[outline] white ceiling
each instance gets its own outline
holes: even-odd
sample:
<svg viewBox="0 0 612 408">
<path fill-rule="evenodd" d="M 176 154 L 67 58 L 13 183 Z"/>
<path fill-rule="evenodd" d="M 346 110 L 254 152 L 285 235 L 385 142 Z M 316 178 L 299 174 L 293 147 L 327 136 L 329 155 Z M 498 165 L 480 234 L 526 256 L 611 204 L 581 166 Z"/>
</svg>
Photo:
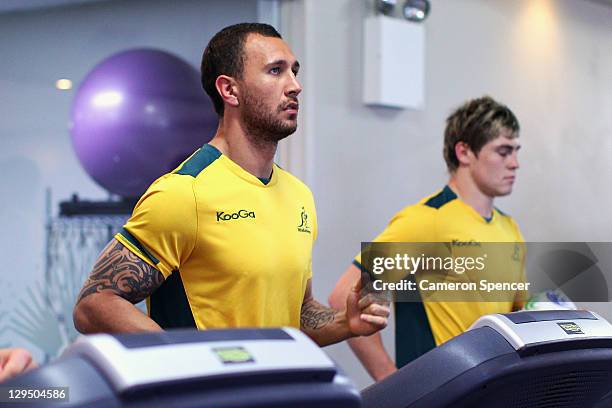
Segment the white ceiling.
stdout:
<svg viewBox="0 0 612 408">
<path fill-rule="evenodd" d="M 0 0 L 0 14 L 2 13 L 18 11 L 24 11 L 48 8 L 61 6 L 74 5 L 86 3 L 91 3 L 103 1 L 110 1 L 108 0 Z M 612 0 L 581 0 L 584 1 L 590 1 L 610 6 L 612 7 Z M 437 0 L 431 0 L 433 3 Z"/>
<path fill-rule="evenodd" d="M 77 4 L 99 2 L 104 0 L 0 0 L 0 13 L 19 11 L 24 11 L 48 8 L 67 5 L 75 5 Z"/>
<path fill-rule="evenodd" d="M 589 1 L 597 3 L 608 6 L 612 6 L 612 0 L 587 0 Z"/>
</svg>

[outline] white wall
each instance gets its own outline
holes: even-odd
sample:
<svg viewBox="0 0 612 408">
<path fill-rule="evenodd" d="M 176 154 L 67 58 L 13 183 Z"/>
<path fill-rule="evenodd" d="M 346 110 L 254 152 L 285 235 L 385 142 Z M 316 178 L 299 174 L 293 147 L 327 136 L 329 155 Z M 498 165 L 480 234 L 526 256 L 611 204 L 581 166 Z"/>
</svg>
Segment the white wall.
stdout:
<svg viewBox="0 0 612 408">
<path fill-rule="evenodd" d="M 322 300 L 327 298 L 336 280 L 359 250 L 360 241 L 372 239 L 396 211 L 443 186 L 447 178 L 441 152 L 444 121 L 453 108 L 472 97 L 488 94 L 511 106 L 521 122 L 521 168 L 514 193 L 496 204 L 517 219 L 528 241 L 612 241 L 612 219 L 608 211 L 612 198 L 612 161 L 612 65 L 612 7 L 586 1 L 564 0 L 434 0 L 426 26 L 426 105 L 422 111 L 399 110 L 366 107 L 361 104 L 361 49 L 362 19 L 366 12 L 365 2 L 352 0 L 318 1 L 288 1 L 287 7 L 299 10 L 303 18 L 301 32 L 289 35 L 302 61 L 303 99 L 305 110 L 299 137 L 307 139 L 309 167 L 297 169 L 312 187 L 318 207 L 319 234 L 314 263 L 315 295 Z M 328 349 L 362 386 L 370 381 L 345 344 Z M 610 304 L 591 305 L 612 320 Z M 385 342 L 393 353 L 392 327 L 385 332 Z M 287 13 L 282 27 L 290 27 Z"/>
<path fill-rule="evenodd" d="M 53 190 L 53 209 L 56 213 L 58 202 L 69 198 L 73 191 L 87 199 L 104 199 L 108 194 L 93 182 L 81 167 L 72 149 L 68 129 L 70 105 L 79 82 L 97 63 L 116 52 L 135 47 L 155 47 L 178 55 L 199 69 L 203 48 L 215 32 L 228 24 L 257 20 L 257 2 L 248 0 L 185 0 L 170 2 L 159 0 L 106 1 L 105 2 L 45 10 L 0 14 L 0 152 L 1 195 L 0 220 L 4 232 L 0 236 L 0 256 L 3 261 L 3 271 L 0 275 L 0 343 L 37 349 L 7 328 L 9 321 L 14 318 L 13 310 L 21 307 L 21 302 L 31 302 L 27 289 L 43 284 L 44 257 L 45 187 Z M 55 80 L 64 77 L 72 79 L 75 83 L 72 91 L 64 92 L 54 89 Z"/>
<path fill-rule="evenodd" d="M 612 220 L 606 215 L 612 194 L 608 187 L 612 169 L 609 159 L 612 145 L 612 8 L 600 4 L 575 0 L 434 0 L 431 17 L 426 21 L 426 107 L 422 112 L 364 107 L 361 103 L 361 34 L 365 3 L 357 0 L 283 0 L 282 30 L 302 62 L 303 97 L 300 131 L 289 140 L 300 148 L 283 151 L 314 190 L 318 207 L 320 231 L 315 251 L 315 295 L 325 301 L 335 282 L 359 249 L 359 241 L 371 239 L 383 228 L 393 213 L 443 185 L 446 175 L 441 154 L 444 119 L 452 109 L 466 99 L 488 93 L 511 106 L 522 123 L 522 166 L 514 195 L 499 201 L 499 206 L 519 220 L 527 240 L 612 240 Z M 220 0 L 170 2 L 131 0 L 32 12 L 0 15 L 0 171 L 2 175 L 0 217 L 5 233 L 0 234 L 0 254 L 4 262 L 0 283 L 0 344 L 31 346 L 6 329 L 7 315 L 22 300 L 27 300 L 26 288 L 41 280 L 44 257 L 44 187 L 51 186 L 54 196 L 54 206 L 75 191 L 88 198 L 101 199 L 107 195 L 82 170 L 71 149 L 67 125 L 72 92 L 58 92 L 52 85 L 58 77 L 72 77 L 76 85 L 95 64 L 111 54 L 130 47 L 147 46 L 167 49 L 198 67 L 202 49 L 212 34 L 225 25 L 256 18 L 256 1 Z M 344 344 L 327 349 L 362 386 L 370 381 Z M 610 319 L 609 305 L 594 305 Z M 392 349 L 391 328 L 385 332 L 385 340 Z"/>
</svg>

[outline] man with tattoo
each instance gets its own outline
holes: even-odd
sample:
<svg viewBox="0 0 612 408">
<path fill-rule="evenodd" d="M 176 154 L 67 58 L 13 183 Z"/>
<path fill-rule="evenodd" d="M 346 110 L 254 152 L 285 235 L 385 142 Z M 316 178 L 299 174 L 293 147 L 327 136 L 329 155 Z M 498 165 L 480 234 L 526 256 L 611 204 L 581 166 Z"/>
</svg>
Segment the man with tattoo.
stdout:
<svg viewBox="0 0 612 408">
<path fill-rule="evenodd" d="M 278 141 L 296 131 L 301 88 L 297 78 L 299 64 L 288 46 L 273 27 L 263 24 L 239 24 L 225 28 L 214 36 L 204 51 L 202 62 L 202 83 L 219 116 L 219 126 L 213 139 L 197 151 L 172 172 L 156 180 L 140 199 L 131 218 L 102 252 L 79 296 L 74 312 L 75 327 L 83 333 L 152 331 L 178 327 L 211 328 L 292 326 L 300 328 L 320 345 L 327 345 L 350 337 L 371 334 L 386 326 L 389 306 L 368 297 L 360 298 L 358 284 L 351 289 L 344 308 L 337 312 L 318 303 L 312 296 L 312 246 L 317 234 L 317 220 L 312 193 L 303 183 L 273 163 Z M 148 315 L 141 313 L 133 304 L 147 298 Z"/>
</svg>

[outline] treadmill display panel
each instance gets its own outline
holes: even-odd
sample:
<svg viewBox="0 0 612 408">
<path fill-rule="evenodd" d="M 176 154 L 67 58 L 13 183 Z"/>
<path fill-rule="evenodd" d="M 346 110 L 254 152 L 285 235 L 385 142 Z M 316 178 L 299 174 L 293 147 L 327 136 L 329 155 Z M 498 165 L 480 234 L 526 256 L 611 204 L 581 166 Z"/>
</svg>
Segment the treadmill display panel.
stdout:
<svg viewBox="0 0 612 408">
<path fill-rule="evenodd" d="M 252 355 L 245 348 L 241 347 L 221 347 L 217 348 L 211 348 L 214 353 L 220 360 L 224 364 L 235 364 L 250 363 L 255 361 Z"/>
<path fill-rule="evenodd" d="M 580 327 L 574 322 L 558 322 L 557 325 L 558 325 L 564 330 L 566 334 L 570 335 L 575 334 L 584 334 L 584 333 Z"/>
</svg>

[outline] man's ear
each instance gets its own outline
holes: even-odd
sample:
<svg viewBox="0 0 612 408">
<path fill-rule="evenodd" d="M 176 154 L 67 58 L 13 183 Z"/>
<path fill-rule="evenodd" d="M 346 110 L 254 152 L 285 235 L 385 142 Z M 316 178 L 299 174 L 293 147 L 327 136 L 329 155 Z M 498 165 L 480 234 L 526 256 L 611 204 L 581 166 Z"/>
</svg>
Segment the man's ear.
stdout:
<svg viewBox="0 0 612 408">
<path fill-rule="evenodd" d="M 471 161 L 475 156 L 469 145 L 464 142 L 457 142 L 455 145 L 455 154 L 460 164 L 469 165 Z"/>
<path fill-rule="evenodd" d="M 217 90 L 223 101 L 229 105 L 235 107 L 239 107 L 238 92 L 238 85 L 234 78 L 225 75 L 221 75 L 216 78 L 215 85 Z"/>
</svg>

